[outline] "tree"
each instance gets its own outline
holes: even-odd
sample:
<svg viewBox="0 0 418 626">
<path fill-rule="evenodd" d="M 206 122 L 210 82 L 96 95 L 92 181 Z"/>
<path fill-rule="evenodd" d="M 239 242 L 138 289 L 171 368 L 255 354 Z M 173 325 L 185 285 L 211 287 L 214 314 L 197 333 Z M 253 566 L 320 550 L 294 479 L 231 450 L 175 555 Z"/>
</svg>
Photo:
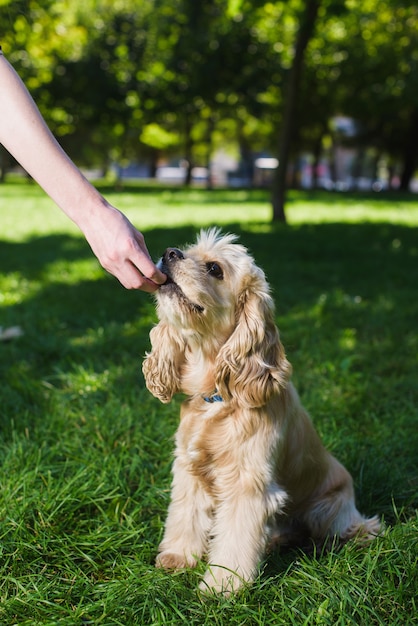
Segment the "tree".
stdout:
<svg viewBox="0 0 418 626">
<path fill-rule="evenodd" d="M 183 155 L 189 164 L 187 181 L 197 153 L 197 143 L 213 145 L 219 125 L 233 132 L 238 141 L 247 133 L 257 134 L 262 113 L 268 107 L 260 99 L 260 94 L 269 83 L 269 43 L 258 40 L 251 13 L 229 15 L 225 10 L 223 1 L 206 0 L 198 2 L 194 0 L 176 0 L 165 5 L 163 10 L 156 15 L 149 42 L 148 55 L 150 66 L 155 65 L 157 71 L 151 73 L 151 82 L 142 81 L 138 89 L 148 94 L 147 101 L 151 103 L 154 118 L 160 125 L 171 124 L 167 129 L 177 128 L 183 135 Z M 208 149 L 199 152 L 206 153 L 206 161 Z"/>
<path fill-rule="evenodd" d="M 345 112 L 359 122 L 361 129 L 360 141 L 373 147 L 381 154 L 387 154 L 390 160 L 399 160 L 402 165 L 401 188 L 407 190 L 416 167 L 418 156 L 418 107 L 417 103 L 418 83 L 418 8 L 415 3 L 402 0 L 370 0 L 363 2 L 353 0 L 352 9 L 346 23 L 347 37 L 345 44 L 347 55 L 342 70 L 345 90 L 343 103 Z"/>
<path fill-rule="evenodd" d="M 280 136 L 278 154 L 279 163 L 273 185 L 272 207 L 273 211 L 273 221 L 286 221 L 285 213 L 286 181 L 289 157 L 295 124 L 295 115 L 297 100 L 304 60 L 305 51 L 313 33 L 321 0 L 306 0 L 303 12 L 299 19 L 299 28 L 296 40 L 293 61 L 288 76 L 284 101 L 284 111 Z"/>
<path fill-rule="evenodd" d="M 233 142 L 250 165 L 255 151 L 279 150 L 279 165 L 273 191 L 273 219 L 284 220 L 288 163 L 299 151 L 308 150 L 319 160 L 324 135 L 329 132 L 329 121 L 337 114 L 353 116 L 361 133 L 355 140 L 403 165 L 401 184 L 407 189 L 417 163 L 418 127 L 418 57 L 418 8 L 407 0 L 183 0 L 124 0 L 118 3 L 111 0 L 0 0 L 0 39 L 7 54 L 31 90 L 50 126 L 73 156 L 84 163 L 105 165 L 111 160 L 120 161 L 145 157 L 155 163 L 161 151 L 187 158 L 189 163 L 208 164 L 213 148 Z"/>
</svg>

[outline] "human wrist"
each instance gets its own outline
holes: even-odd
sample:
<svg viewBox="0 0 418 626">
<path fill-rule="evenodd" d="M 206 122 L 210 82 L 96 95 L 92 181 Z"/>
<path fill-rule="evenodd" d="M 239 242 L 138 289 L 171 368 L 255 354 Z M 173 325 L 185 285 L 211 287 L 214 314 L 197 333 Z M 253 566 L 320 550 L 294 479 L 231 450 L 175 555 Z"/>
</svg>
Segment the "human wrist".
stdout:
<svg viewBox="0 0 418 626">
<path fill-rule="evenodd" d="M 82 193 L 79 198 L 74 201 L 68 209 L 62 207 L 67 216 L 76 224 L 81 231 L 85 234 L 100 223 L 106 214 L 119 212 L 92 186 L 88 193 Z"/>
</svg>

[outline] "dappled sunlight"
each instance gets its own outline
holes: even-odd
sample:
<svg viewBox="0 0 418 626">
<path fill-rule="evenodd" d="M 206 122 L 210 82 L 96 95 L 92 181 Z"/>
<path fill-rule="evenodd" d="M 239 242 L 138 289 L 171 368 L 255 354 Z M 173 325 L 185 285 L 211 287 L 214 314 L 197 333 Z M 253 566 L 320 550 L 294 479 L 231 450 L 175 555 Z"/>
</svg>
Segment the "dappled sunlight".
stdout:
<svg viewBox="0 0 418 626">
<path fill-rule="evenodd" d="M 38 291 L 42 289 L 42 284 L 29 280 L 17 272 L 12 272 L 1 278 L 0 306 L 4 307 L 16 305 L 22 302 L 26 299 L 32 298 Z"/>
<path fill-rule="evenodd" d="M 344 328 L 341 332 L 338 344 L 341 349 L 349 352 L 353 352 L 358 345 L 357 329 L 353 328 Z"/>
<path fill-rule="evenodd" d="M 48 281 L 50 276 L 43 276 L 44 271 L 48 272 L 48 267 L 52 264 L 63 262 L 67 263 L 66 274 L 70 271 L 71 265 L 85 260 L 90 263 L 90 268 L 94 268 L 97 262 L 85 240 L 80 237 L 75 237 L 68 232 L 38 236 L 34 234 L 15 241 L 0 239 L 0 266 L 1 270 L 0 279 L 6 278 L 10 272 L 20 271 L 23 276 L 31 280 L 38 279 Z"/>
<path fill-rule="evenodd" d="M 195 586 L 197 573 L 179 574 L 171 579 L 151 567 L 168 503 L 173 436 L 178 422 L 180 397 L 163 406 L 146 391 L 140 365 L 150 345 L 149 332 L 156 321 L 154 298 L 146 293 L 125 290 L 101 269 L 83 238 L 64 231 L 39 236 L 25 234 L 20 240 L 0 242 L 1 326 L 21 325 L 25 334 L 1 345 L 0 374 L 2 378 L 0 410 L 2 471 L 3 550 L 9 557 L 7 568 L 15 563 L 16 537 L 25 538 L 24 556 L 31 567 L 39 566 L 44 578 L 47 561 L 53 585 L 56 581 L 55 558 L 57 541 L 70 546 L 72 558 L 92 581 L 102 580 L 102 561 L 109 564 L 106 576 L 113 581 L 116 569 L 134 571 L 132 594 L 137 598 L 139 581 L 146 571 L 163 594 L 167 584 L 183 589 L 190 583 Z M 202 209 L 198 202 L 190 207 L 159 206 L 160 223 L 143 231 L 154 259 L 169 246 L 181 247 L 192 240 L 209 217 L 226 232 L 236 233 L 266 273 L 276 305 L 276 319 L 288 357 L 294 369 L 293 378 L 302 399 L 327 447 L 350 469 L 355 481 L 359 507 L 363 512 L 378 511 L 396 530 L 402 526 L 394 514 L 394 507 L 402 508 L 405 526 L 416 508 L 417 298 L 416 230 L 400 223 L 379 222 L 345 223 L 340 220 L 282 225 L 272 224 L 248 205 L 220 223 L 210 202 Z M 261 580 L 267 589 L 302 575 L 310 563 L 315 572 L 346 563 L 340 553 L 326 559 L 279 553 L 266 571 L 277 578 Z M 184 223 L 176 226 L 170 216 L 178 210 Z M 141 209 L 131 209 L 136 222 L 141 224 Z M 80 546 L 80 533 L 92 543 Z"/>
<path fill-rule="evenodd" d="M 81 234 L 77 226 L 66 217 L 56 206 L 53 202 L 37 185 L 33 185 L 1 186 L 2 199 L 6 190 L 11 188 L 14 192 L 12 209 L 8 207 L 6 203 L 1 215 L 1 221 L 0 236 L 2 240 L 22 242 L 32 238 L 48 235 L 65 233 L 82 238 Z M 17 192 L 21 199 L 16 208 L 15 204 L 15 196 Z"/>
<path fill-rule="evenodd" d="M 88 259 L 76 260 L 72 261 L 71 266 L 68 265 L 68 261 L 64 260 L 58 260 L 50 263 L 44 267 L 42 274 L 42 280 L 51 284 L 62 285 L 75 285 L 84 280 L 90 282 L 103 280 L 103 270 L 93 257 Z"/>
<path fill-rule="evenodd" d="M 71 394 L 73 390 L 73 396 L 80 396 L 85 397 L 93 394 L 97 395 L 100 392 L 107 394 L 110 378 L 109 368 L 102 371 L 95 370 L 82 365 L 76 365 L 71 371 L 59 372 L 53 377 L 48 377 L 48 383 L 51 388 L 54 382 L 58 382 L 61 390 Z"/>
</svg>

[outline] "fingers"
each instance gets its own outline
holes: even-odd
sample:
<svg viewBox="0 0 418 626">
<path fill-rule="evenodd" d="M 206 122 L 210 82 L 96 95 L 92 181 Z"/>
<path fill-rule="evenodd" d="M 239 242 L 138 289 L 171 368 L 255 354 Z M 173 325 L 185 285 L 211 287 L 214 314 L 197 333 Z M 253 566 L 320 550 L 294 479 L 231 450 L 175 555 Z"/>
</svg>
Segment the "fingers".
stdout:
<svg viewBox="0 0 418 626">
<path fill-rule="evenodd" d="M 131 240 L 132 245 L 126 258 L 119 268 L 112 267 L 111 271 L 125 288 L 130 289 L 139 289 L 146 292 L 151 293 L 155 292 L 161 284 L 165 282 L 167 278 L 156 266 L 151 259 L 145 244 L 142 234 L 137 231 L 135 235 L 135 240 Z"/>
<path fill-rule="evenodd" d="M 143 236 L 139 231 L 136 231 L 136 235 L 135 237 L 137 245 L 130 256 L 130 261 L 135 268 L 140 272 L 144 281 L 140 287 L 136 287 L 150 292 L 150 287 L 154 292 L 158 287 L 159 285 L 164 284 L 167 279 L 166 275 L 160 271 L 156 265 L 153 262 L 150 256 Z"/>
<path fill-rule="evenodd" d="M 128 289 L 138 289 L 151 293 L 155 292 L 166 280 L 166 276 L 157 268 L 150 256 L 143 236 L 120 211 L 106 204 L 107 211 L 100 214 L 99 227 L 90 221 L 84 228 L 85 235 L 94 253 L 99 260 L 104 269 L 116 277 L 123 286 Z"/>
<path fill-rule="evenodd" d="M 166 275 L 161 272 L 156 266 L 148 255 L 148 252 L 144 253 L 142 250 L 138 250 L 135 254 L 132 254 L 130 258 L 130 262 L 139 270 L 144 277 L 155 283 L 159 285 L 163 284 L 167 279 Z"/>
<path fill-rule="evenodd" d="M 166 279 L 166 276 L 157 270 L 150 260 L 149 264 L 141 262 L 141 270 L 129 260 L 126 260 L 123 264 L 117 268 L 113 266 L 106 269 L 117 278 L 122 285 L 127 289 L 132 289 L 141 290 L 150 293 L 156 292 L 160 285 L 164 283 Z M 148 264 L 151 268 L 150 277 L 148 278 L 145 274 L 148 270 Z"/>
<path fill-rule="evenodd" d="M 116 277 L 123 286 L 127 289 L 141 290 L 148 293 L 153 293 L 159 289 L 159 285 L 141 274 L 136 267 L 129 262 L 128 261 L 120 272 L 113 272 Z"/>
</svg>

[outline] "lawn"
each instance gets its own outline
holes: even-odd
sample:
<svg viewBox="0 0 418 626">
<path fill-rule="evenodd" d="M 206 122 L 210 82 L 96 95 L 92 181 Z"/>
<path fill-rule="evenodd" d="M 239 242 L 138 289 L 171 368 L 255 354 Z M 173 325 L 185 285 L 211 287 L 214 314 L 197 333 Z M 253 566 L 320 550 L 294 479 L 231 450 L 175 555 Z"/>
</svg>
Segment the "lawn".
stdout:
<svg viewBox="0 0 418 626">
<path fill-rule="evenodd" d="M 213 191 L 128 187 L 116 193 L 106 188 L 106 196 L 127 214 L 144 233 L 152 255 L 157 258 L 166 247 L 190 242 L 201 227 L 215 224 L 238 234 L 268 275 L 277 305 L 277 320 L 294 372 L 294 381 L 326 445 L 352 471 L 360 511 L 383 516 L 386 534 L 365 548 L 350 543 L 325 555 L 290 551 L 272 555 L 263 565 L 256 583 L 233 599 L 217 598 L 202 601 L 196 590 L 203 568 L 171 575 L 153 568 L 169 500 L 171 459 L 180 399 L 163 406 L 145 390 L 140 362 L 149 345 L 148 332 L 156 319 L 152 298 L 145 293 L 126 291 L 99 266 L 79 232 L 34 184 L 9 183 L 0 187 L 0 327 L 20 326 L 25 334 L 13 341 L 0 343 L 0 554 L 0 624 L 207 625 L 403 625 L 415 623 L 417 611 L 418 406 L 418 199 L 413 197 L 291 193 L 288 205 L 288 225 L 271 225 L 267 195 L 260 191 Z"/>
</svg>

